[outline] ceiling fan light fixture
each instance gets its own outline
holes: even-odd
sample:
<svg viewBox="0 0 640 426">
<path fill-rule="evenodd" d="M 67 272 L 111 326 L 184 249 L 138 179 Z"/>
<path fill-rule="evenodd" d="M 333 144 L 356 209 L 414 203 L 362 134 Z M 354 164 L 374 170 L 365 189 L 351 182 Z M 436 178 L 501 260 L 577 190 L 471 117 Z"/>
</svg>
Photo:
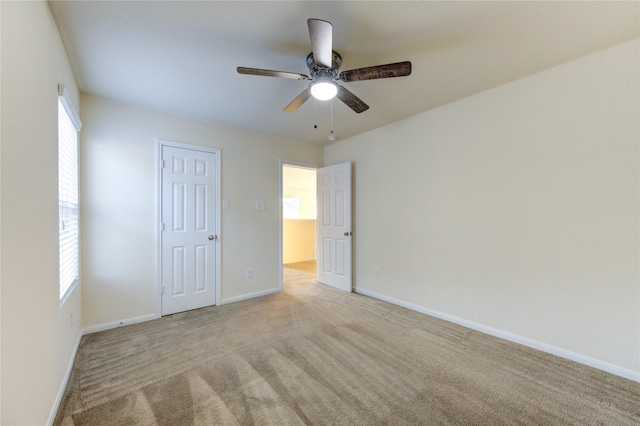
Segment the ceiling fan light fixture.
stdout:
<svg viewBox="0 0 640 426">
<path fill-rule="evenodd" d="M 312 83 L 310 89 L 312 96 L 321 101 L 329 100 L 336 96 L 338 89 L 337 85 L 335 83 L 328 81 L 319 81 Z"/>
</svg>

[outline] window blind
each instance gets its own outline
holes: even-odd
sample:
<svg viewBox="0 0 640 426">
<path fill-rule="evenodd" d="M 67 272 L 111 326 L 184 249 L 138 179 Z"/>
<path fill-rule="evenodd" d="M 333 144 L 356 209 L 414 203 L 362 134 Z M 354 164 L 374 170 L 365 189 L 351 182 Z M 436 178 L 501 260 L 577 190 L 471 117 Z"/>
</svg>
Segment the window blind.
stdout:
<svg viewBox="0 0 640 426">
<path fill-rule="evenodd" d="M 78 171 L 78 150 L 77 135 L 80 128 L 80 124 L 78 119 L 63 91 L 58 102 L 58 181 L 59 203 L 59 267 L 60 301 L 68 294 L 78 281 L 79 247 Z"/>
</svg>

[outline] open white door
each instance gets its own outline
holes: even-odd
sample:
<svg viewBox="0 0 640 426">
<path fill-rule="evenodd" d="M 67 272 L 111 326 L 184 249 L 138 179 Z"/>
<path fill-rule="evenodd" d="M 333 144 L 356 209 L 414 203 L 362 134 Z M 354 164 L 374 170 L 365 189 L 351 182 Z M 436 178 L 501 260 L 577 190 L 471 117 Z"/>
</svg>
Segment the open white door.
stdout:
<svg viewBox="0 0 640 426">
<path fill-rule="evenodd" d="M 347 162 L 317 169 L 318 224 L 318 248 L 317 252 L 318 266 L 318 281 L 348 292 L 352 292 L 351 237 L 351 163 Z"/>
<path fill-rule="evenodd" d="M 218 213 L 217 188 L 219 152 L 209 152 L 162 145 L 161 209 L 162 209 L 161 266 L 161 314 L 165 315 L 216 304 L 216 290 L 218 245 L 217 236 L 217 217 Z"/>
</svg>

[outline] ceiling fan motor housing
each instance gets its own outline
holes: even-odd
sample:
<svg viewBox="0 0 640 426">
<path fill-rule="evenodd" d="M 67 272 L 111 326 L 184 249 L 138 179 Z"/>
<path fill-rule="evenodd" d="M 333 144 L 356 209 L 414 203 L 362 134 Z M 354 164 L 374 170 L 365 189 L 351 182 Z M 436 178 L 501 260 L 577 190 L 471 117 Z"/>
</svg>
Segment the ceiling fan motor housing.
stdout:
<svg viewBox="0 0 640 426">
<path fill-rule="evenodd" d="M 321 79 L 328 79 L 335 80 L 338 76 L 339 70 L 342 64 L 342 59 L 339 53 L 332 51 L 332 67 L 330 68 L 320 66 L 314 62 L 313 52 L 309 53 L 306 59 L 306 62 L 312 79 L 320 78 Z"/>
</svg>

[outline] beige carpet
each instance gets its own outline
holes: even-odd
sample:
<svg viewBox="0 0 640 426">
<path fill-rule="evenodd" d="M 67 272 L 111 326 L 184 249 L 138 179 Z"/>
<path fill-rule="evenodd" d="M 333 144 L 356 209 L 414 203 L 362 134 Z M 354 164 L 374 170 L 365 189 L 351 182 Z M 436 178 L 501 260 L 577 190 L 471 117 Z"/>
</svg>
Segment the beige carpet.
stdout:
<svg viewBox="0 0 640 426">
<path fill-rule="evenodd" d="M 285 291 L 277 295 L 184 313 L 152 321 L 85 336 L 82 341 L 71 378 L 55 423 L 59 425 L 387 425 L 636 425 L 640 424 L 640 384 L 363 296 L 341 292 L 311 281 L 313 274 L 288 269 Z"/>
</svg>

